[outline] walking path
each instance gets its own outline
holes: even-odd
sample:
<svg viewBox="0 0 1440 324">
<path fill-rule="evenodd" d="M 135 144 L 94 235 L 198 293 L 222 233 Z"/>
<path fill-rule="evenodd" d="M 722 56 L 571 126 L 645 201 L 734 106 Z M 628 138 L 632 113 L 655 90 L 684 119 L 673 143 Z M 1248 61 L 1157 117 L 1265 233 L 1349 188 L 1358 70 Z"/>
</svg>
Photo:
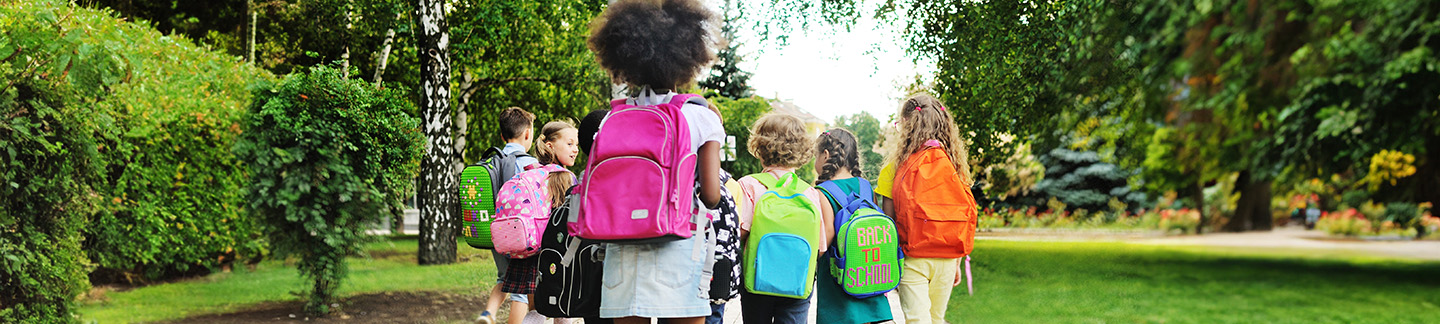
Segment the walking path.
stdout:
<svg viewBox="0 0 1440 324">
<path fill-rule="evenodd" d="M 981 239 L 1022 241 L 1104 241 L 1143 244 L 1189 246 L 1207 246 L 1231 248 L 1287 250 L 1305 250 L 1321 253 L 1375 256 L 1440 261 L 1440 241 L 1411 241 L 1407 240 L 1375 241 L 1336 238 L 1328 236 L 1322 231 L 1305 229 L 1297 227 L 1282 227 L 1268 232 L 1216 233 L 1200 235 L 1171 236 L 1140 234 L 1102 235 L 1057 232 L 1053 233 L 1026 233 L 1004 232 L 980 233 Z"/>
</svg>

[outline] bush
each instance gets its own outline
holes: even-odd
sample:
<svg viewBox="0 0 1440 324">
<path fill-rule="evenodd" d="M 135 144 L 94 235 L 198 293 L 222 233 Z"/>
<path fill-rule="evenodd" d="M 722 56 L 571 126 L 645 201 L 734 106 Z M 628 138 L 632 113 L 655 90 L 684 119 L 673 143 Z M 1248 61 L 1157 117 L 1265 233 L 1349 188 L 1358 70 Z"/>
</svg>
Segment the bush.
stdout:
<svg viewBox="0 0 1440 324">
<path fill-rule="evenodd" d="M 245 168 L 230 150 L 240 131 L 239 123 L 250 96 L 248 86 L 256 80 L 270 80 L 270 74 L 232 57 L 197 46 L 187 40 L 164 36 L 144 25 L 121 23 L 113 18 L 96 28 L 115 31 L 111 34 L 99 33 L 83 41 L 85 45 L 116 49 L 129 65 L 125 81 L 110 88 L 111 95 L 98 106 L 113 118 L 98 139 L 106 167 L 105 178 L 97 187 L 103 201 L 99 211 L 85 228 L 85 250 L 100 268 L 91 276 L 101 281 L 163 278 L 173 274 L 204 272 L 216 266 L 240 258 L 258 258 L 266 250 L 258 228 L 243 212 L 242 188 L 246 180 Z M 110 17 L 106 12 L 91 15 Z"/>
<path fill-rule="evenodd" d="M 233 149 L 250 167 L 252 177 L 247 194 L 251 214 L 265 226 L 264 232 L 278 255 L 298 257 L 298 267 L 302 275 L 314 281 L 307 298 L 306 311 L 315 314 L 327 313 L 336 291 L 347 272 L 343 257 L 358 252 L 368 237 L 365 232 L 390 215 L 412 189 L 411 180 L 418 172 L 423 143 L 416 119 L 404 114 L 410 104 L 402 93 L 395 91 L 376 91 L 363 81 L 345 79 L 337 69 L 317 66 L 308 72 L 289 75 L 277 84 L 259 86 L 244 122 L 245 131 Z"/>
<path fill-rule="evenodd" d="M 95 110 L 94 104 L 103 99 L 109 86 L 121 81 L 126 65 L 109 47 L 84 45 L 85 33 L 65 33 L 76 28 L 102 25 L 110 17 L 72 8 L 62 1 L 33 3 L 23 2 L 0 6 L 0 75 L 0 149 L 0 322 L 51 323 L 76 322 L 74 298 L 89 287 L 85 277 L 88 262 L 81 250 L 81 230 L 89 213 L 93 211 L 97 196 L 92 187 L 99 177 L 102 166 L 93 134 L 105 126 L 106 118 Z M 106 33 L 105 29 L 92 29 L 93 34 Z"/>
</svg>

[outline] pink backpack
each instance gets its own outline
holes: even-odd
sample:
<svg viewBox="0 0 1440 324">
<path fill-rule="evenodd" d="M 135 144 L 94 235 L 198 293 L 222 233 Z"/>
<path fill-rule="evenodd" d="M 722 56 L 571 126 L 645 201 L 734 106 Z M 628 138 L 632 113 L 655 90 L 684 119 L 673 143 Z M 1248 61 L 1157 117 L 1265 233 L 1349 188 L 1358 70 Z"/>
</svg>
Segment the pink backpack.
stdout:
<svg viewBox="0 0 1440 324">
<path fill-rule="evenodd" d="M 541 244 L 540 240 L 549 220 L 551 201 L 548 188 L 547 178 L 550 173 L 559 172 L 570 173 L 567 169 L 555 164 L 552 164 L 518 173 L 510 180 L 503 184 L 496 196 L 497 216 L 491 225 L 491 231 L 495 251 L 512 258 L 526 258 L 538 254 Z"/>
<path fill-rule="evenodd" d="M 704 106 L 708 104 L 699 95 L 681 94 L 664 103 L 645 105 L 643 94 L 639 106 L 627 104 L 625 99 L 611 101 L 612 110 L 603 122 L 594 139 L 584 175 L 578 189 L 582 196 L 579 215 L 576 220 L 569 223 L 571 232 L 582 238 L 617 243 L 654 243 L 688 238 L 694 235 L 694 186 L 697 157 L 692 147 L 690 129 L 681 109 L 687 102 Z"/>
</svg>

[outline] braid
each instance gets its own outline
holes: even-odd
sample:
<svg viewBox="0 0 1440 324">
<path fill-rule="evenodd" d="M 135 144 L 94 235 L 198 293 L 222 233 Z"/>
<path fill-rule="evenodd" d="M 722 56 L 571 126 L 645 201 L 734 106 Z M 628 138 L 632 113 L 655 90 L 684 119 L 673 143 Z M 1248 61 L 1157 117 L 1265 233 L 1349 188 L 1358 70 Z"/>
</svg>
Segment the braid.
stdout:
<svg viewBox="0 0 1440 324">
<path fill-rule="evenodd" d="M 835 128 L 823 133 L 817 143 L 817 151 L 823 151 L 829 154 L 823 166 L 819 166 L 820 172 L 818 180 L 825 181 L 833 179 L 835 174 L 842 168 L 848 169 L 852 175 L 857 177 L 861 176 L 861 172 L 855 136 L 850 132 L 842 128 Z"/>
</svg>

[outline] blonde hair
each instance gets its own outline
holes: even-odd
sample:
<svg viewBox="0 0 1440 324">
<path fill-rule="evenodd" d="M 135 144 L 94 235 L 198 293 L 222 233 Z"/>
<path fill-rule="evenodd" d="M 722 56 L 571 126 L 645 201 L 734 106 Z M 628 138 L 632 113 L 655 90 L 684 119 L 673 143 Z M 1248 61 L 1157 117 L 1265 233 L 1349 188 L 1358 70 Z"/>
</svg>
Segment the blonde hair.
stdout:
<svg viewBox="0 0 1440 324">
<path fill-rule="evenodd" d="M 750 136 L 747 142 L 747 150 L 754 156 L 760 159 L 762 166 L 798 167 L 808 162 L 813 156 L 811 139 L 807 136 L 804 121 L 795 115 L 776 113 L 768 113 L 757 120 L 751 128 Z"/>
<path fill-rule="evenodd" d="M 557 156 L 555 152 L 544 145 L 545 143 L 557 140 L 560 132 L 566 129 L 575 129 L 576 127 L 567 120 L 557 120 L 547 123 L 542 126 L 541 130 L 535 138 L 536 157 L 539 162 L 543 164 L 552 164 L 557 163 Z"/>
<path fill-rule="evenodd" d="M 553 164 L 558 163 L 558 155 L 544 144 L 548 142 L 557 140 L 560 132 L 566 129 L 575 129 L 576 127 L 567 120 L 557 120 L 545 124 L 536 138 L 536 146 L 537 160 L 543 164 Z M 568 190 L 574 183 L 573 175 L 567 173 L 552 173 L 547 176 L 548 189 L 551 199 L 551 208 L 555 208 L 563 204 Z"/>
<path fill-rule="evenodd" d="M 941 142 L 962 181 L 967 185 L 973 183 L 968 157 L 967 145 L 960 136 L 958 127 L 948 109 L 937 99 L 927 94 L 916 94 L 906 99 L 902 104 L 897 115 L 899 119 L 899 133 L 898 144 L 886 160 L 898 169 L 907 158 L 923 149 L 926 141 L 934 139 Z"/>
</svg>

